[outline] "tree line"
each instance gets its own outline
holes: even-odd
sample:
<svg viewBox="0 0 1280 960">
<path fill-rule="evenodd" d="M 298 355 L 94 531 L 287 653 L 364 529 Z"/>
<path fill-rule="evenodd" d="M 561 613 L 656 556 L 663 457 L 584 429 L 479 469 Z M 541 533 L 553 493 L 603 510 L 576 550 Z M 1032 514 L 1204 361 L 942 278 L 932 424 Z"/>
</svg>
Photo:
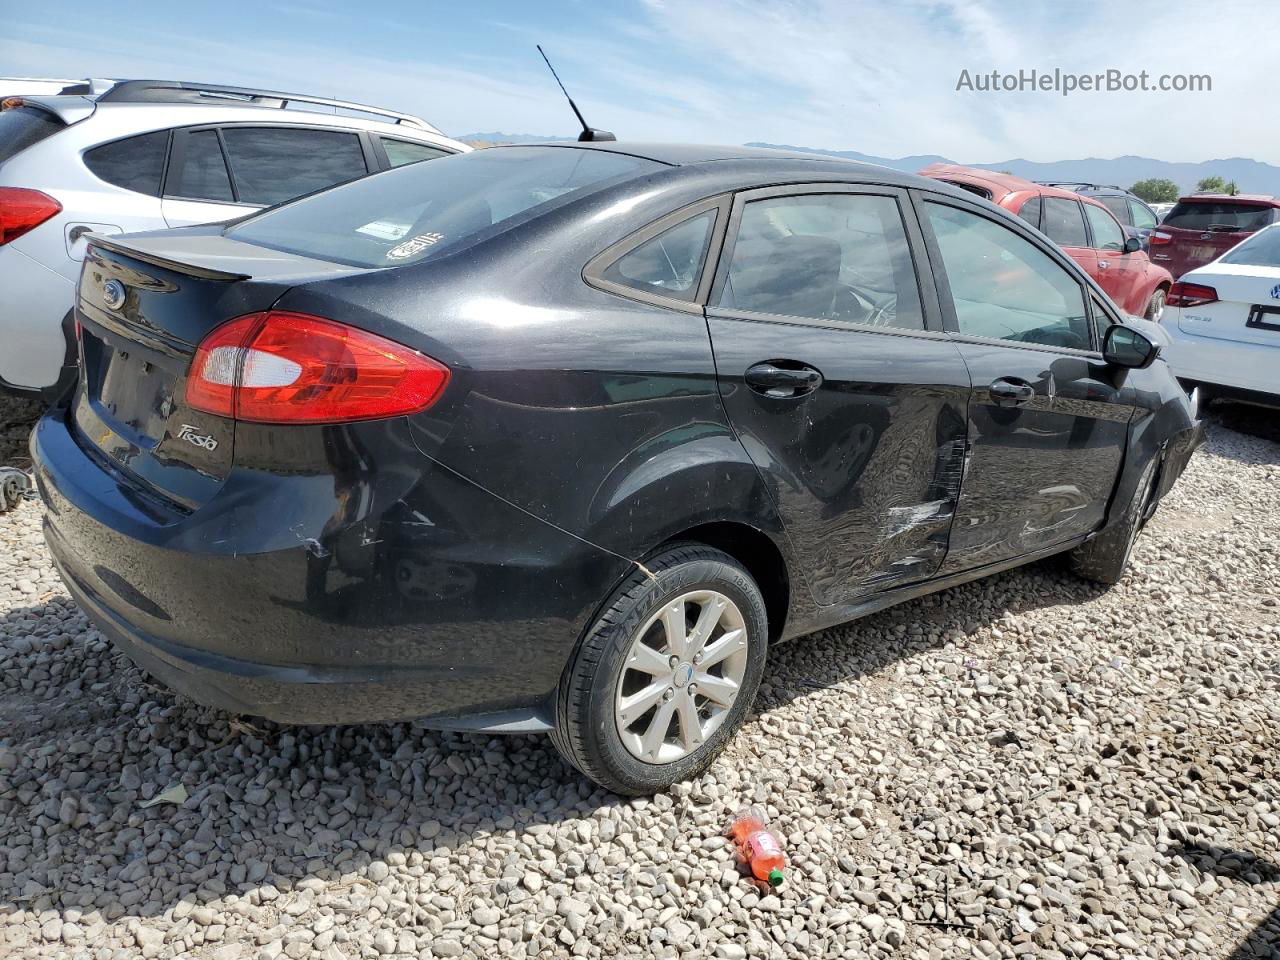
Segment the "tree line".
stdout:
<svg viewBox="0 0 1280 960">
<path fill-rule="evenodd" d="M 1129 191 L 1149 203 L 1176 202 L 1182 194 L 1174 180 L 1163 178 L 1151 178 L 1138 181 L 1132 185 Z M 1196 186 L 1195 193 L 1219 193 L 1233 196 L 1240 193 L 1239 187 L 1234 180 L 1228 181 L 1217 175 L 1201 179 Z"/>
</svg>

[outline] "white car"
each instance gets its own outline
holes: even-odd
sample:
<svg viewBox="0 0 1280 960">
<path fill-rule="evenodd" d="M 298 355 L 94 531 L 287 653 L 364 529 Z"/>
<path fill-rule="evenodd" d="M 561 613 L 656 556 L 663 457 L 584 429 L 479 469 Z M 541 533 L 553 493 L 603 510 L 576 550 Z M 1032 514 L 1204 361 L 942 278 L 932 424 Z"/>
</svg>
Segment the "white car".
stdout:
<svg viewBox="0 0 1280 960">
<path fill-rule="evenodd" d="M 1163 354 L 1174 373 L 1190 389 L 1198 385 L 1204 398 L 1215 396 L 1280 407 L 1280 222 L 1259 230 L 1210 263 L 1184 274 L 1171 288 L 1162 322 L 1170 337 Z"/>
<path fill-rule="evenodd" d="M 164 81 L 87 81 L 87 94 L 8 97 L 0 111 L 0 361 L 0 390 L 53 398 L 74 379 L 76 358 L 71 309 L 88 233 L 125 233 L 233 219 L 279 202 L 395 166 L 470 150 L 419 118 L 359 104 L 259 90 Z"/>
</svg>

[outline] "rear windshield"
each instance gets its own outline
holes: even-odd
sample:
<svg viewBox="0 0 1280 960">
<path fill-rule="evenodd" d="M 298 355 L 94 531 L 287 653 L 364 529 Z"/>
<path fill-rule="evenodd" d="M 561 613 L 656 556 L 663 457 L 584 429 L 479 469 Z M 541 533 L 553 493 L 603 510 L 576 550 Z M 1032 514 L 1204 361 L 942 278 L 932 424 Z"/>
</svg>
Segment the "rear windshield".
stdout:
<svg viewBox="0 0 1280 960">
<path fill-rule="evenodd" d="M 1162 222 L 1167 226 L 1194 230 L 1255 231 L 1273 222 L 1275 210 L 1271 207 L 1225 201 L 1191 202 L 1179 201 Z"/>
<path fill-rule="evenodd" d="M 599 189 L 608 183 L 661 169 L 663 165 L 646 159 L 587 149 L 548 147 L 503 147 L 444 157 L 429 163 L 411 164 L 325 191 L 277 208 L 228 228 L 228 236 L 260 246 L 361 267 L 390 267 L 416 262 L 441 253 L 494 226 L 528 212 L 534 215 Z"/>
<path fill-rule="evenodd" d="M 27 105 L 0 111 L 0 163 L 7 161 L 21 151 L 65 127 L 63 121 L 53 114 L 37 107 Z"/>
<path fill-rule="evenodd" d="M 1223 256 L 1219 262 L 1233 264 L 1272 267 L 1280 267 L 1280 226 L 1260 231 L 1236 246 Z"/>
</svg>

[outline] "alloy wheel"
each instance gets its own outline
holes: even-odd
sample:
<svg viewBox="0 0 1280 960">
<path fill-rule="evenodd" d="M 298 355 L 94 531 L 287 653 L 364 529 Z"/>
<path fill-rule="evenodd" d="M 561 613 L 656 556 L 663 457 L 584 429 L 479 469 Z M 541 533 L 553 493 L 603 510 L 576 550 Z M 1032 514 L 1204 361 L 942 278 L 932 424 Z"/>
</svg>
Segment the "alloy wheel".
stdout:
<svg viewBox="0 0 1280 960">
<path fill-rule="evenodd" d="M 635 633 L 620 673 L 615 700 L 615 720 L 620 739 L 629 753 L 647 764 L 666 764 L 680 759 L 699 749 L 718 730 L 737 698 L 747 670 L 749 640 L 743 614 L 732 599 L 715 590 L 695 590 L 666 601 Z"/>
</svg>

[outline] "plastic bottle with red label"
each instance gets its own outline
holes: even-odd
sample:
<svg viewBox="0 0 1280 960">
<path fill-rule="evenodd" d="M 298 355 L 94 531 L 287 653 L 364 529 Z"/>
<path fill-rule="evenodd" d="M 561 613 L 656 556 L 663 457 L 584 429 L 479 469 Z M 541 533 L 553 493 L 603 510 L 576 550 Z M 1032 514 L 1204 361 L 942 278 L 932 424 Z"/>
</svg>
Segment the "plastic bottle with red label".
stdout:
<svg viewBox="0 0 1280 960">
<path fill-rule="evenodd" d="M 781 887 L 784 879 L 783 870 L 785 859 L 780 840 L 767 828 L 767 816 L 760 806 L 752 806 L 739 812 L 730 825 L 729 834 L 736 846 L 740 859 L 748 865 L 756 879 L 773 888 Z"/>
</svg>

